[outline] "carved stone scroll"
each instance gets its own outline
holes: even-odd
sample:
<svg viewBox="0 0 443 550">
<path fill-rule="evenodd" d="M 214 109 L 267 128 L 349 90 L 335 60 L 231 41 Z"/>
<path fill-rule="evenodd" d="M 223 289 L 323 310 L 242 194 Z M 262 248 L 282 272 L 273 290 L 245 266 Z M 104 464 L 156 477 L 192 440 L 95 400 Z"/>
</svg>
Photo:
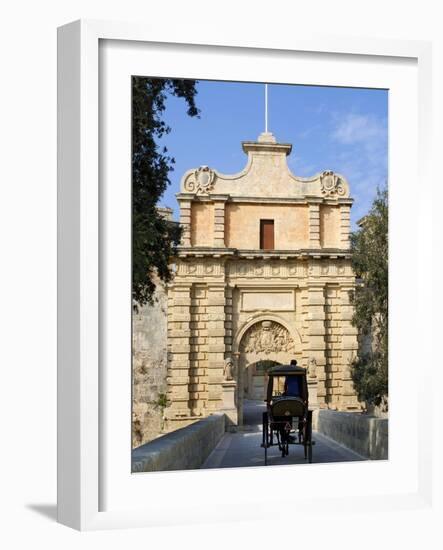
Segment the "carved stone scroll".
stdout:
<svg viewBox="0 0 443 550">
<path fill-rule="evenodd" d="M 193 192 L 200 194 L 209 194 L 209 191 L 214 188 L 215 173 L 207 166 L 201 166 L 191 174 L 186 181 L 184 186 L 186 191 Z"/>
<path fill-rule="evenodd" d="M 342 196 L 346 193 L 345 187 L 341 179 L 332 171 L 324 171 L 320 177 L 321 190 L 323 195 L 332 197 L 337 195 Z"/>
</svg>

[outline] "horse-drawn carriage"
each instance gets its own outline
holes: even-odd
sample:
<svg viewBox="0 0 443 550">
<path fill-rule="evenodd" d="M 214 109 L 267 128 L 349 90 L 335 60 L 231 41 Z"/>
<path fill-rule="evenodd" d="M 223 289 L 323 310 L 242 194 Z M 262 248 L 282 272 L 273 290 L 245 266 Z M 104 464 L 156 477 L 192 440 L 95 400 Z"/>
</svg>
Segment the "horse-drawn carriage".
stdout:
<svg viewBox="0 0 443 550">
<path fill-rule="evenodd" d="M 306 374 L 306 369 L 297 366 L 297 361 L 293 360 L 289 366 L 281 365 L 268 370 L 268 382 L 266 399 L 267 409 L 263 414 L 263 431 L 262 446 L 265 452 L 265 465 L 267 465 L 268 449 L 277 444 L 283 458 L 289 454 L 289 444 L 304 446 L 304 457 L 312 463 L 312 447 L 315 443 L 312 439 L 312 412 L 308 407 L 308 390 Z"/>
</svg>

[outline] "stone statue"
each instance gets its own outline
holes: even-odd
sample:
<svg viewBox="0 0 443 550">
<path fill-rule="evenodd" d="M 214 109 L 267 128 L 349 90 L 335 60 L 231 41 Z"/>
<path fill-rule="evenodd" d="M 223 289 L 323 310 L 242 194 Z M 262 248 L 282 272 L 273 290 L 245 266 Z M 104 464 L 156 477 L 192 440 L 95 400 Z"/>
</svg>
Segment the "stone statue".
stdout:
<svg viewBox="0 0 443 550">
<path fill-rule="evenodd" d="M 317 365 L 315 357 L 311 357 L 309 361 L 308 368 L 308 374 L 310 378 L 315 378 L 317 377 L 316 373 L 317 367 Z"/>
<path fill-rule="evenodd" d="M 224 368 L 224 379 L 227 381 L 232 381 L 234 378 L 234 364 L 231 358 L 227 358 L 225 361 Z"/>
</svg>

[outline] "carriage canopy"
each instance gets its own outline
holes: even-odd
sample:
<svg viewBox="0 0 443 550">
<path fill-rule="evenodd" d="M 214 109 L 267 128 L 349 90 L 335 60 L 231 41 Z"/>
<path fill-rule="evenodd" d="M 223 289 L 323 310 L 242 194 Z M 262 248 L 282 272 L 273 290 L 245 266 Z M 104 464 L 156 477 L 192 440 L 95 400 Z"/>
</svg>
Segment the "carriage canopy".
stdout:
<svg viewBox="0 0 443 550">
<path fill-rule="evenodd" d="M 296 364 L 292 364 L 290 365 L 280 365 L 269 370 L 268 373 L 267 402 L 270 403 L 273 398 L 281 396 L 295 397 L 299 397 L 305 401 L 307 400 L 308 394 L 306 376 L 306 369 L 296 366 Z"/>
</svg>

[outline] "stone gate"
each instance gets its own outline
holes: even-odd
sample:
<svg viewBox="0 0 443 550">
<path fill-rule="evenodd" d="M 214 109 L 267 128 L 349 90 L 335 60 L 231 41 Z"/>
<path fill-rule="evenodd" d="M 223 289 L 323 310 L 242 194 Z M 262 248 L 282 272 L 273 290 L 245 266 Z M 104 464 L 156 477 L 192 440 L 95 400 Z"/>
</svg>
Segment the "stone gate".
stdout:
<svg viewBox="0 0 443 550">
<path fill-rule="evenodd" d="M 301 366 L 308 368 L 310 400 L 313 406 L 341 410 L 360 410 L 350 375 L 350 364 L 357 351 L 357 333 L 351 322 L 353 310 L 349 299 L 356 284 L 350 261 L 349 243 L 351 198 L 348 183 L 342 175 L 327 171 L 309 178 L 297 177 L 290 172 L 286 162 L 293 146 L 277 142 L 271 133 L 262 133 L 256 142 L 242 142 L 243 149 L 248 158 L 245 169 L 236 175 L 224 175 L 205 165 L 189 171 L 183 177 L 178 198 L 183 236 L 176 263 L 175 279 L 168 289 L 168 406 L 165 410 L 166 430 L 170 431 L 188 424 L 215 411 L 224 410 L 233 424 L 242 423 L 242 404 L 245 395 L 258 395 L 266 377 L 266 365 L 288 362 L 295 357 Z"/>
</svg>

